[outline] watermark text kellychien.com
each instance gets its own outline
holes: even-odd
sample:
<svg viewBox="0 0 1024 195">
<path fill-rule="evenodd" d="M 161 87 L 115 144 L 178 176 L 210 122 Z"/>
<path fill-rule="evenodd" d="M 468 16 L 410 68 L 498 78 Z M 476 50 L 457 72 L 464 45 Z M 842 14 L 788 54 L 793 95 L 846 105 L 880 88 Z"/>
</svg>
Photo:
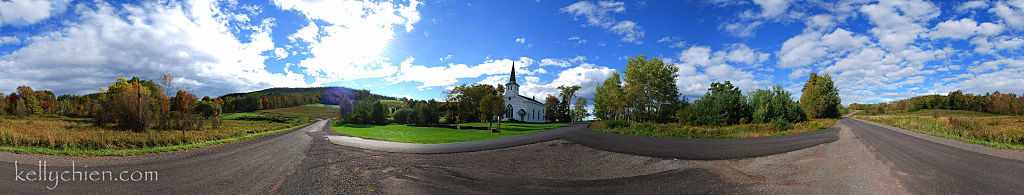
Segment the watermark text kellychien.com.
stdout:
<svg viewBox="0 0 1024 195">
<path fill-rule="evenodd" d="M 20 166 L 16 160 L 14 166 L 15 174 L 14 181 L 25 182 L 52 182 L 52 185 L 47 184 L 46 189 L 54 189 L 62 182 L 87 181 L 109 181 L 136 182 L 158 181 L 158 171 L 132 171 L 126 170 L 120 171 L 98 170 L 83 170 L 77 167 L 72 160 L 70 168 L 65 167 L 61 170 L 49 170 L 46 161 L 39 161 L 36 167 L 28 166 Z"/>
</svg>

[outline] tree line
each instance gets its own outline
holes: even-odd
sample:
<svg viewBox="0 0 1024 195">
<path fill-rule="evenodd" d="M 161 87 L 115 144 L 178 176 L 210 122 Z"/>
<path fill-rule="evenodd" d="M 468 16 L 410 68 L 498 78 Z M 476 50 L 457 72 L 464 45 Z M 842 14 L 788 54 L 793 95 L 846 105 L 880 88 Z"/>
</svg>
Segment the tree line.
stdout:
<svg viewBox="0 0 1024 195">
<path fill-rule="evenodd" d="M 903 111 L 910 112 L 925 109 L 937 109 L 964 110 L 997 114 L 1024 115 L 1024 96 L 1019 96 L 1013 93 L 1002 93 L 998 91 L 982 94 L 965 93 L 960 90 L 956 90 L 945 95 L 925 95 L 897 101 L 883 103 L 869 104 L 850 104 L 850 109 L 864 110 L 869 113 L 874 114 Z"/>
<path fill-rule="evenodd" d="M 617 72 L 597 86 L 594 101 L 594 114 L 597 119 L 636 122 L 652 122 L 661 123 L 676 122 L 693 125 L 728 125 L 748 123 L 775 123 L 781 126 L 786 126 L 790 123 L 805 121 L 809 118 L 839 118 L 841 106 L 838 90 L 835 86 L 830 75 L 826 74 L 822 76 L 812 73 L 802 89 L 803 93 L 799 102 L 791 100 L 791 94 L 778 85 L 768 89 L 758 89 L 745 96 L 741 90 L 729 81 L 711 83 L 706 93 L 691 103 L 684 97 L 680 97 L 676 83 L 678 68 L 673 64 L 665 64 L 662 60 L 641 55 L 630 59 L 621 75 Z"/>
<path fill-rule="evenodd" d="M 210 123 L 214 126 L 219 125 L 223 102 L 219 97 L 215 99 L 208 97 L 199 98 L 180 89 L 174 92 L 175 96 L 169 97 L 164 93 L 172 93 L 172 89 L 163 87 L 150 80 L 142 80 L 134 76 L 133 79 L 117 78 L 115 83 L 95 94 L 83 95 L 62 95 L 55 99 L 52 92 L 44 90 L 35 92 L 31 87 L 25 86 L 18 87 L 17 92 L 3 97 L 4 101 L 0 101 L 0 115 L 12 115 L 22 117 L 32 115 L 53 115 L 92 118 L 95 124 L 99 126 L 115 123 L 118 128 L 136 131 L 144 131 L 148 128 L 182 130 L 198 130 L 205 127 L 204 123 Z M 163 75 L 163 82 L 169 84 L 173 78 L 168 75 Z"/>
</svg>

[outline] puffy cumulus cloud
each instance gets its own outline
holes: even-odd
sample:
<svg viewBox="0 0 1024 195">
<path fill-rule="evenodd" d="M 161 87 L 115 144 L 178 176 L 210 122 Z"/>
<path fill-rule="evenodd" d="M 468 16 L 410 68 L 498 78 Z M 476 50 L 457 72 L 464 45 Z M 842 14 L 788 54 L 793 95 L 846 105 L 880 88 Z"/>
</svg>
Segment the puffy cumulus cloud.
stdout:
<svg viewBox="0 0 1024 195">
<path fill-rule="evenodd" d="M 66 9 L 68 2 L 67 0 L 56 0 L 52 1 L 46 0 L 12 0 L 10 1 L 0 1 L 0 27 L 7 25 L 26 25 L 33 24 L 62 12 Z"/>
<path fill-rule="evenodd" d="M 202 95 L 219 95 L 229 92 L 253 90 L 278 86 L 306 86 L 302 75 L 288 72 L 281 74 L 267 72 L 263 62 L 268 58 L 260 54 L 272 50 L 274 46 L 270 39 L 269 28 L 273 23 L 269 20 L 257 21 L 249 27 L 255 31 L 249 35 L 251 40 L 241 41 L 231 33 L 225 18 L 217 16 L 226 15 L 217 4 L 206 2 L 187 2 L 182 5 L 174 3 L 143 3 L 139 5 L 123 5 L 119 8 L 100 2 L 93 5 L 78 4 L 75 9 L 79 19 L 75 22 L 66 22 L 66 26 L 56 31 L 32 37 L 27 45 L 0 58 L 0 88 L 11 89 L 19 85 L 27 85 L 42 89 L 49 89 L 59 93 L 71 93 L 82 94 L 96 92 L 96 89 L 110 85 L 116 77 L 138 76 L 144 79 L 157 79 L 162 72 L 177 76 L 178 82 Z"/>
<path fill-rule="evenodd" d="M 559 91 L 556 87 L 563 86 L 580 86 L 581 88 L 577 93 L 577 97 L 592 98 L 596 91 L 596 87 L 613 74 L 617 70 L 606 67 L 588 63 L 581 63 L 580 65 L 565 70 L 559 73 L 557 77 L 549 83 L 540 83 L 539 79 L 531 79 L 527 77 L 527 84 L 521 84 L 520 95 L 528 97 L 536 97 L 538 101 L 543 101 L 543 99 L 549 95 L 558 95 Z M 507 75 L 503 78 L 508 79 Z"/>
<path fill-rule="evenodd" d="M 972 19 L 968 18 L 964 18 L 959 20 L 948 20 L 940 23 L 935 26 L 933 31 L 929 32 L 928 35 L 933 38 L 941 38 L 962 39 L 966 39 L 973 35 L 977 30 L 977 22 Z"/>
<path fill-rule="evenodd" d="M 487 80 L 496 75 L 504 74 L 506 79 L 512 69 L 513 63 L 513 59 L 492 59 L 484 61 L 483 63 L 472 66 L 464 64 L 449 64 L 446 66 L 441 66 L 429 67 L 421 65 L 414 65 L 414 58 L 410 57 L 401 63 L 398 73 L 394 76 L 386 79 L 394 84 L 404 82 L 419 82 L 423 84 L 417 88 L 422 88 L 453 85 L 463 78 L 477 78 L 481 76 L 489 76 Z M 522 57 L 514 61 L 517 75 L 532 75 L 528 68 L 536 62 L 532 59 L 526 57 Z"/>
<path fill-rule="evenodd" d="M 831 33 L 822 33 L 814 31 L 806 31 L 785 41 L 782 46 L 778 54 L 779 58 L 777 65 L 784 68 L 799 67 L 817 63 L 825 56 L 830 56 L 834 57 L 843 55 L 870 44 L 870 39 L 862 35 L 856 35 L 851 32 L 838 27 Z"/>
<path fill-rule="evenodd" d="M 1024 39 L 1020 37 L 1013 37 L 1003 35 L 1005 36 L 989 37 L 976 37 L 970 40 L 970 43 L 975 46 L 974 51 L 978 53 L 996 55 L 998 51 L 1005 50 L 1011 50 L 1015 49 L 1019 50 L 1024 43 Z"/>
<path fill-rule="evenodd" d="M 1019 30 L 1024 29 L 1024 0 L 1010 0 L 1008 1 L 1002 1 L 996 2 L 994 6 L 987 11 L 991 12 L 1003 20 L 1005 24 L 1011 27 Z"/>
<path fill-rule="evenodd" d="M 567 13 L 571 15 L 577 20 L 583 16 L 586 20 L 585 26 L 591 26 L 600 27 L 622 36 L 621 41 L 630 43 L 641 44 L 645 33 L 643 29 L 635 22 L 627 20 L 619 20 L 609 14 L 612 13 L 621 13 L 625 11 L 625 7 L 623 2 L 605 1 L 600 1 L 596 4 L 589 1 L 581 1 L 559 9 L 563 13 Z"/>
<path fill-rule="evenodd" d="M 1019 76 L 1024 74 L 1024 59 L 1017 59 L 1005 58 L 986 62 L 968 68 L 973 74 L 966 74 L 957 77 L 967 79 L 952 84 L 952 85 L 967 92 L 980 93 L 998 91 L 1002 92 L 1024 93 L 1024 88 L 1019 87 L 1024 85 L 1024 77 Z M 989 71 L 991 70 L 999 70 L 997 71 Z"/>
<path fill-rule="evenodd" d="M 870 22 L 876 26 L 868 31 L 878 39 L 878 43 L 890 50 L 901 50 L 907 47 L 907 45 L 914 42 L 923 33 L 927 31 L 922 25 L 939 16 L 940 10 L 930 2 L 919 0 L 896 0 L 892 1 L 883 1 L 876 4 L 872 4 L 861 7 L 860 11 L 865 14 Z"/>
<path fill-rule="evenodd" d="M 344 80 L 384 77 L 394 75 L 400 68 L 392 64 L 389 58 L 380 56 L 389 49 L 388 44 L 396 35 L 397 27 L 403 27 L 406 32 L 413 30 L 413 25 L 420 20 L 418 9 L 422 3 L 415 0 L 410 1 L 407 5 L 388 2 L 276 0 L 273 3 L 284 10 L 294 10 L 300 12 L 308 18 L 324 21 L 324 25 L 312 22 L 291 36 L 293 40 L 298 39 L 309 42 L 308 49 L 311 57 L 301 60 L 297 65 L 306 68 L 303 72 L 315 78 L 314 84 L 322 84 Z"/>
<path fill-rule="evenodd" d="M 744 68 L 750 68 L 755 67 L 768 60 L 770 54 L 755 51 L 742 44 L 733 44 L 721 51 L 713 51 L 710 47 L 702 46 L 692 46 L 680 52 L 679 59 L 680 63 L 675 64 L 679 69 L 677 80 L 677 86 L 683 96 L 700 96 L 704 94 L 711 82 L 720 81 L 729 81 L 744 91 L 748 91 L 761 87 L 767 83 L 765 78 L 759 78 L 751 71 L 744 70 Z"/>
</svg>

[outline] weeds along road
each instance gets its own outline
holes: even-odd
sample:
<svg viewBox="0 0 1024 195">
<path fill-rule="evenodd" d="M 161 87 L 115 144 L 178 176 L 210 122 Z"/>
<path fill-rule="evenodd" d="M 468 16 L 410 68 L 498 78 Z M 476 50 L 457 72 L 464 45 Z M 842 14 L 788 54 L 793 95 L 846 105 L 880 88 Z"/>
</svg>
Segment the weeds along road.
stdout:
<svg viewBox="0 0 1024 195">
<path fill-rule="evenodd" d="M 197 193 L 264 194 L 362 194 L 373 193 L 396 194 L 480 193 L 517 194 L 575 193 L 619 194 L 623 193 L 726 194 L 1023 194 L 1024 161 L 1006 159 L 949 146 L 853 119 L 842 119 L 836 124 L 841 130 L 837 141 L 787 153 L 747 159 L 709 161 L 664 159 L 601 151 L 560 139 L 515 147 L 483 151 L 443 154 L 412 154 L 381 152 L 331 144 L 324 136 L 340 135 L 327 129 L 327 121 L 321 121 L 300 129 L 221 146 L 140 157 L 75 159 L 52 156 L 0 153 L 0 182 L 4 194 L 66 193 L 165 194 Z M 114 181 L 61 181 L 53 190 L 54 181 L 16 181 L 14 160 L 19 161 L 18 170 L 37 169 L 36 161 L 47 160 L 49 173 L 69 170 L 70 161 L 75 160 L 77 170 L 120 171 L 159 171 L 159 180 L 134 182 Z"/>
</svg>

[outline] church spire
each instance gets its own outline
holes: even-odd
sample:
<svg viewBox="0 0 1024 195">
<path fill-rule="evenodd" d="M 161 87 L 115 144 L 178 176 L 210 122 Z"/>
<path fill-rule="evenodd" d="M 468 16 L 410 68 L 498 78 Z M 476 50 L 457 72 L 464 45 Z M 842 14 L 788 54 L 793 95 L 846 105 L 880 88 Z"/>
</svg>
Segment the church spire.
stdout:
<svg viewBox="0 0 1024 195">
<path fill-rule="evenodd" d="M 513 60 L 512 65 L 512 69 L 511 71 L 509 83 L 516 83 L 515 73 L 514 62 Z"/>
</svg>

